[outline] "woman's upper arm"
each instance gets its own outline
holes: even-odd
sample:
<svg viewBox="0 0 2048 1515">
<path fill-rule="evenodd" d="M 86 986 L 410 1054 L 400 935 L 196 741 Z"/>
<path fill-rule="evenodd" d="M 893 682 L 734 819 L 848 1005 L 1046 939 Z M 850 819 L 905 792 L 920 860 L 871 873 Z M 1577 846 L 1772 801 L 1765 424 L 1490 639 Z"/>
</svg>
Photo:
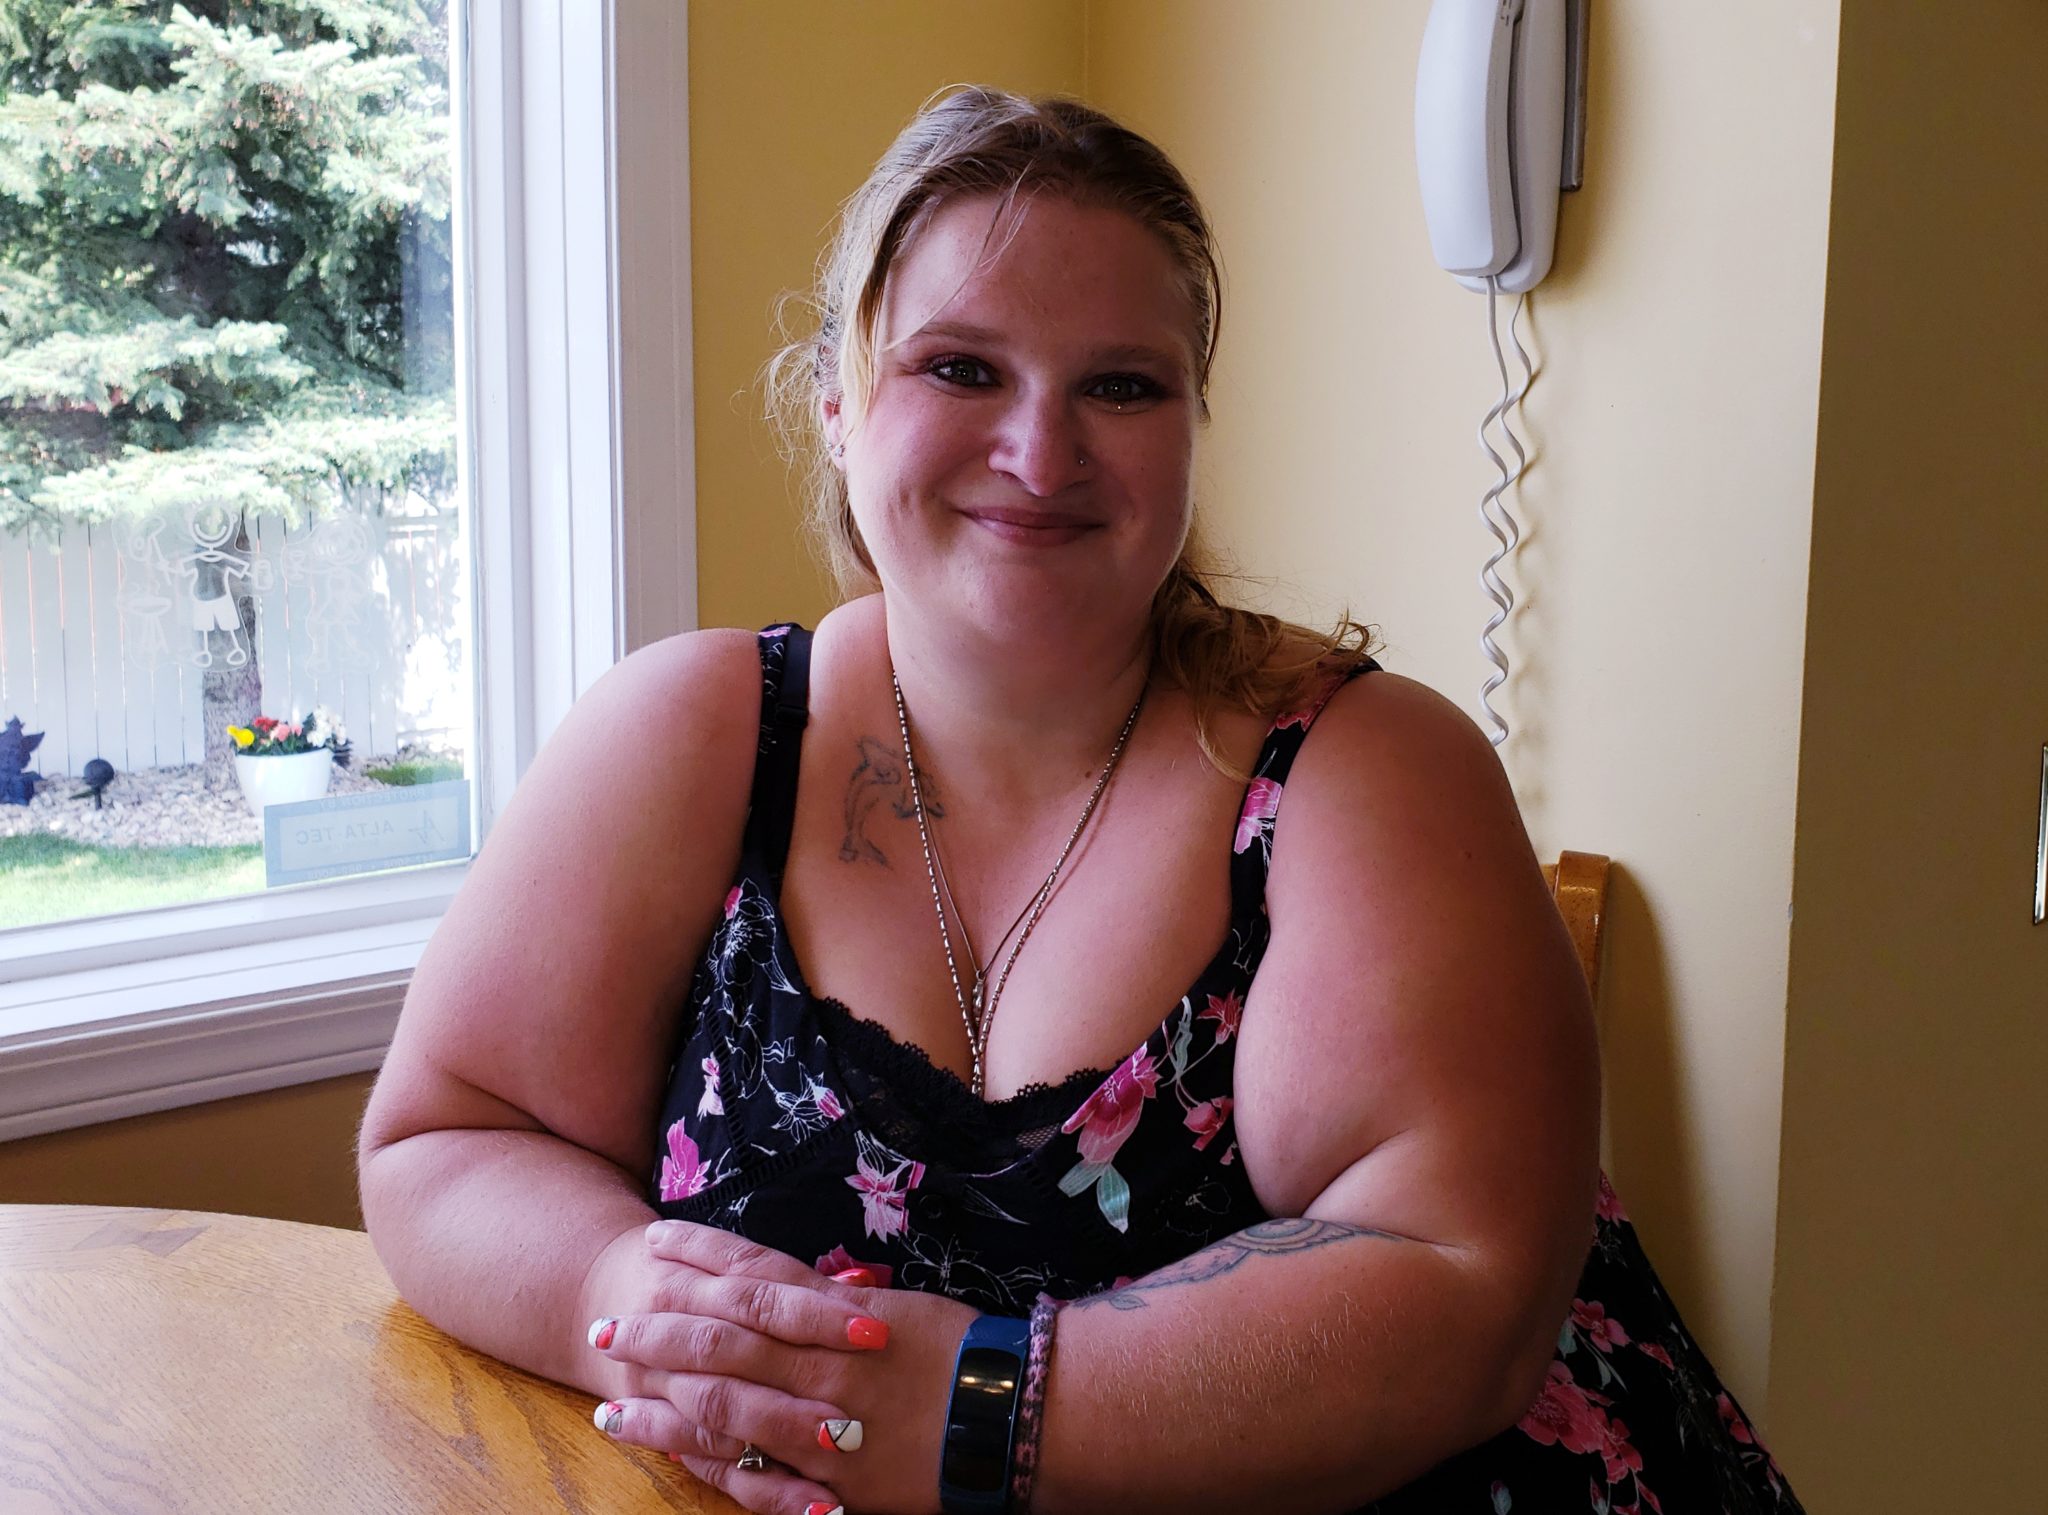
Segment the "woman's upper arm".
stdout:
<svg viewBox="0 0 2048 1515">
<path fill-rule="evenodd" d="M 638 651 L 605 674 L 579 701 L 533 762 L 424 952 L 364 1121 L 363 1154 L 427 1130 L 480 1127 L 546 1130 L 636 1172 L 647 1166 L 677 1011 L 736 864 L 749 796 L 761 679 L 752 635 L 715 630 L 678 637 Z"/>
<path fill-rule="evenodd" d="M 1507 779 L 1486 739 L 1458 708 L 1420 684 L 1375 673 L 1345 686 L 1320 716 L 1287 781 L 1276 827 L 1268 900 L 1274 935 L 1242 1020 L 1237 1116 L 1241 1152 L 1269 1210 L 1366 1224 L 1463 1252 L 1515 1297 L 1551 1301 L 1576 1278 L 1590 1231 L 1597 1173 L 1598 1069 L 1589 996 L 1576 957 L 1531 850 Z"/>
</svg>

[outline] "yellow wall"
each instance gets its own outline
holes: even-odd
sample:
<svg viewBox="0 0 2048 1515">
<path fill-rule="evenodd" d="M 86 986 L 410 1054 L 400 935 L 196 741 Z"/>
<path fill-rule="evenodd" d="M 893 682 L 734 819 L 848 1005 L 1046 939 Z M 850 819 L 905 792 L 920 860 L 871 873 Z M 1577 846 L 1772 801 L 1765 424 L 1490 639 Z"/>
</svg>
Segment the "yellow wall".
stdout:
<svg viewBox="0 0 2048 1515">
<path fill-rule="evenodd" d="M 0 1144 L 0 1203 L 73 1203 L 174 1208 L 248 1214 L 345 1227 L 361 1227 L 354 1173 L 354 1139 L 372 1076 L 363 1074 Z"/>
<path fill-rule="evenodd" d="M 1772 1392 L 1775 1446 L 1814 1511 L 2041 1510 L 2041 1479 L 2025 1453 L 2048 1423 L 2048 1284 L 2048 927 L 2029 923 L 2043 742 L 2048 740 L 2048 663 L 2041 655 L 2048 568 L 2041 462 L 2048 391 L 2048 317 L 2035 287 L 2048 237 L 2048 98 L 2036 75 L 2048 51 L 2048 11 L 2034 0 L 1981 0 L 1963 27 L 1945 9 L 1883 0 L 1843 7 L 1839 106 L 1800 778 Z"/>
<path fill-rule="evenodd" d="M 1527 312 L 1543 372 L 1526 406 L 1537 459 L 1516 507 L 1527 536 L 1511 578 L 1523 601 L 1501 642 L 1517 668 L 1499 708 L 1516 730 L 1504 753 L 1539 850 L 1590 849 L 1618 859 L 1602 1005 L 1612 1173 L 1680 1307 L 1752 1413 L 1765 1413 L 1795 775 L 1832 126 L 1835 5 L 1817 0 L 1746 0 L 1714 6 L 1595 5 L 1586 190 L 1565 200 L 1558 263 Z M 1414 75 L 1427 4 L 1110 0 L 1089 9 L 1090 98 L 1156 137 L 1188 170 L 1220 229 L 1229 281 L 1211 435 L 1200 477 L 1207 516 L 1247 570 L 1295 585 L 1277 603 L 1325 616 L 1344 604 L 1384 629 L 1388 663 L 1476 709 L 1486 603 L 1475 578 L 1491 544 L 1475 514 L 1490 475 L 1472 434 L 1500 390 L 1484 328 L 1485 303 L 1434 265 L 1412 164 Z"/>
<path fill-rule="evenodd" d="M 757 627 L 785 617 L 813 624 L 834 601 L 825 576 L 798 537 L 796 496 L 784 483 L 762 412 L 757 373 L 770 352 L 774 301 L 783 290 L 806 290 L 839 202 L 856 188 L 889 142 L 932 92 L 952 82 L 982 82 L 1027 92 L 1079 92 L 1082 84 L 1082 0 L 978 0 L 971 4 L 935 4 L 928 0 L 776 0 L 775 4 L 699 3 L 689 11 L 699 587 L 700 624 Z"/>
</svg>

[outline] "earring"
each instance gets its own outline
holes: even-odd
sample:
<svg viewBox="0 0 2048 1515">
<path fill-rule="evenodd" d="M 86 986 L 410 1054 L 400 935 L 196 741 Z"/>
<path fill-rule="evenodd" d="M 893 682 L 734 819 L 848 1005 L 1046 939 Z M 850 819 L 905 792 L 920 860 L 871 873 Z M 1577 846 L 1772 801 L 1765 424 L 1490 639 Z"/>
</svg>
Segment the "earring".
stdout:
<svg viewBox="0 0 2048 1515">
<path fill-rule="evenodd" d="M 829 455 L 836 460 L 844 459 L 845 445 L 843 441 L 833 444 L 829 449 Z"/>
</svg>

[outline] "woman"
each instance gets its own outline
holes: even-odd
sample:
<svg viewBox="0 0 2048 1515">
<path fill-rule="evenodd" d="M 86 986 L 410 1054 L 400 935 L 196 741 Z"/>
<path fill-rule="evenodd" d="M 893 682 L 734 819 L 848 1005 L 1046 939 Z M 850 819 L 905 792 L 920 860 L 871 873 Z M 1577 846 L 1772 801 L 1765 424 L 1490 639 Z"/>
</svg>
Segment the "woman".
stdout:
<svg viewBox="0 0 2048 1515">
<path fill-rule="evenodd" d="M 1217 604 L 1190 548 L 1192 455 L 1219 324 L 1213 242 L 1189 188 L 1156 148 L 1082 105 L 965 88 L 926 108 L 849 203 L 821 281 L 817 334 L 782 355 L 775 387 L 816 429 L 816 516 L 853 597 L 817 628 L 687 635 L 631 656 L 586 696 L 536 762 L 423 959 L 362 1133 L 363 1208 L 392 1278 L 429 1319 L 508 1362 L 592 1391 L 607 1435 L 664 1451 L 755 1511 L 1042 1509 L 1476 1510 L 1798 1508 L 1671 1311 L 1596 1170 L 1597 1067 L 1586 989 L 1490 747 L 1455 707 L 1365 658 L 1356 626 L 1327 637 Z M 605 796 L 567 779 L 603 765 Z"/>
</svg>

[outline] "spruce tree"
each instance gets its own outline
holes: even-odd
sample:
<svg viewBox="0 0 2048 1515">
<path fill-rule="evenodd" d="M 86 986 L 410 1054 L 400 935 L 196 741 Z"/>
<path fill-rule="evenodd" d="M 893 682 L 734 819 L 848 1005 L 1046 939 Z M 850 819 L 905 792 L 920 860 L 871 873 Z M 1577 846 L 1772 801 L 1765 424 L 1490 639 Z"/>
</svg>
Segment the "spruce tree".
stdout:
<svg viewBox="0 0 2048 1515">
<path fill-rule="evenodd" d="M 373 511 L 408 493 L 447 498 L 455 476 L 450 221 L 452 171 L 445 0 L 0 0 L 0 529 L 46 537 L 68 525 L 159 514 L 235 523 L 229 548 L 247 563 L 249 519 L 268 514 L 298 525 L 337 510 Z M 209 776 L 227 781 L 227 727 L 259 713 L 252 605 L 238 598 L 246 662 L 230 669 L 224 632 L 203 681 Z"/>
</svg>

